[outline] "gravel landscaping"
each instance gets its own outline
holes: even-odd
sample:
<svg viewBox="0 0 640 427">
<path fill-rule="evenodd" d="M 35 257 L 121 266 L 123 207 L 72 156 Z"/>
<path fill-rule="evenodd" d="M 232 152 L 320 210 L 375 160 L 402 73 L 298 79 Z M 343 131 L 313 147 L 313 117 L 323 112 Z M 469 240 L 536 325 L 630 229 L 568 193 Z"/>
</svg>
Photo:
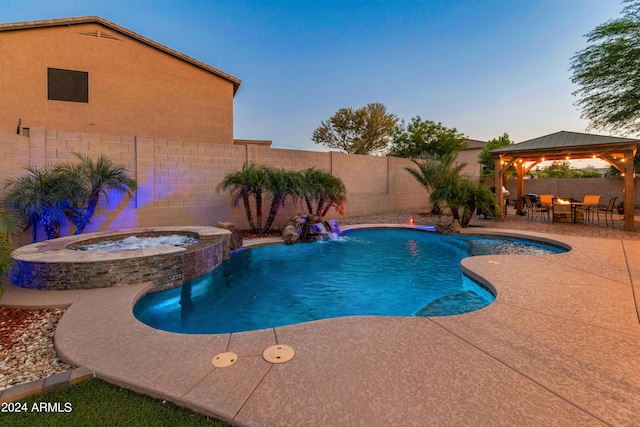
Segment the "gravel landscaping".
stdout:
<svg viewBox="0 0 640 427">
<path fill-rule="evenodd" d="M 53 339 L 57 323 L 64 312 L 62 309 L 47 309 L 31 310 L 0 307 L 0 390 L 53 375 L 72 368 L 59 360 L 55 351 Z"/>
</svg>

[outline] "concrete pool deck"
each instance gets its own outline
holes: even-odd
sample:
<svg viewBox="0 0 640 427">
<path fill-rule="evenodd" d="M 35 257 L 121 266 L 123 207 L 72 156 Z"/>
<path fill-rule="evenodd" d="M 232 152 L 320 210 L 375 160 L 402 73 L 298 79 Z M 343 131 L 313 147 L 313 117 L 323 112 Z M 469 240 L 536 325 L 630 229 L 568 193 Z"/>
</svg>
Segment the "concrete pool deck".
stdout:
<svg viewBox="0 0 640 427">
<path fill-rule="evenodd" d="M 640 241 L 634 232 L 597 238 L 582 235 L 599 227 L 553 225 L 549 232 L 544 224 L 518 221 L 520 230 L 496 228 L 471 228 L 464 232 L 526 236 L 554 240 L 572 246 L 570 253 L 535 256 L 485 256 L 463 259 L 462 268 L 475 277 L 489 282 L 497 289 L 497 301 L 480 311 L 451 317 L 353 317 L 324 320 L 258 331 L 217 335 L 182 335 L 155 330 L 134 319 L 131 306 L 151 286 L 147 284 L 87 291 L 36 291 L 8 288 L 2 302 L 23 300 L 36 307 L 57 297 L 56 304 L 63 304 L 66 292 L 71 305 L 58 324 L 55 341 L 59 356 L 70 365 L 86 367 L 101 378 L 124 387 L 176 403 L 236 424 L 249 426 L 296 425 L 640 425 Z M 295 357 L 285 364 L 270 364 L 261 357 L 264 350 L 273 344 L 285 344 L 295 348 Z M 215 354 L 235 351 L 239 360 L 228 368 L 215 368 L 211 362 Z"/>
</svg>

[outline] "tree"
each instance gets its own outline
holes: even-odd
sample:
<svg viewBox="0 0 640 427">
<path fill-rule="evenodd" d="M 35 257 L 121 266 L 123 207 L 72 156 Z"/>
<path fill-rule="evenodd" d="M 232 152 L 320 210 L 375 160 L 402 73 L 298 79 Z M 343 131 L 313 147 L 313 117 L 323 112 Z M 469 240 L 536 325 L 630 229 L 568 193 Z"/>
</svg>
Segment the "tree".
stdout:
<svg viewBox="0 0 640 427">
<path fill-rule="evenodd" d="M 637 134 L 640 130 L 640 49 L 640 1 L 625 0 L 626 5 L 622 11 L 623 16 L 600 25 L 585 36 L 590 45 L 571 58 L 572 82 L 581 87 L 572 94 L 581 98 L 575 104 L 582 109 L 581 117 L 589 120 L 591 128 Z"/>
<path fill-rule="evenodd" d="M 569 178 L 573 177 L 572 169 L 568 161 L 555 161 L 546 167 L 536 171 L 536 176 L 541 179 L 548 178 Z"/>
<path fill-rule="evenodd" d="M 479 155 L 479 162 L 483 167 L 481 173 L 481 181 L 485 182 L 494 180 L 495 176 L 495 162 L 490 153 L 491 150 L 507 146 L 514 143 L 506 132 L 502 136 L 489 140 L 482 149 Z M 515 176 L 516 174 L 515 168 L 511 167 L 504 173 L 505 178 Z"/>
<path fill-rule="evenodd" d="M 593 177 L 600 178 L 601 174 L 592 167 L 585 170 L 573 169 L 568 161 L 555 161 L 549 165 L 534 172 L 535 176 L 542 179 L 549 178 L 591 178 Z"/>
<path fill-rule="evenodd" d="M 344 214 L 346 198 L 346 188 L 341 179 L 329 173 L 313 168 L 309 168 L 301 172 L 304 182 L 304 199 L 307 207 L 308 213 L 323 217 L 327 214 L 332 207 L 336 209 L 340 215 Z"/>
<path fill-rule="evenodd" d="M 419 116 L 412 118 L 409 124 L 405 124 L 404 120 L 395 127 L 391 143 L 390 153 L 400 157 L 415 158 L 421 158 L 428 154 L 443 155 L 450 153 L 457 153 L 467 147 L 464 135 L 453 128 L 448 128 L 439 123 L 428 120 L 422 120 Z"/>
<path fill-rule="evenodd" d="M 303 194 L 303 176 L 299 173 L 278 168 L 266 168 L 266 177 L 265 190 L 267 196 L 271 201 L 268 218 L 262 232 L 266 233 L 270 232 L 272 226 L 278 211 L 280 207 L 284 205 L 286 197 L 291 197 L 294 203 L 298 200 L 296 199 Z"/>
<path fill-rule="evenodd" d="M 6 180 L 5 185 L 6 193 L 4 199 L 4 204 L 7 208 L 16 210 L 21 216 L 25 231 L 32 226 L 32 242 L 36 243 L 38 227 L 42 225 L 49 239 L 60 237 L 60 226 L 66 211 L 78 193 L 78 185 L 69 174 L 65 173 L 62 167 L 48 165 L 43 167 L 31 166 L 24 168 L 28 174 Z"/>
<path fill-rule="evenodd" d="M 290 197 L 295 201 L 304 194 L 304 185 L 302 176 L 299 172 L 289 171 L 279 168 L 274 168 L 266 166 L 249 165 L 245 164 L 242 170 L 227 174 L 218 186 L 218 191 L 227 190 L 231 192 L 233 204 L 237 206 L 242 199 L 250 229 L 254 233 L 266 233 L 270 232 L 279 208 L 284 204 L 286 197 Z M 271 200 L 267 219 L 264 228 L 262 224 L 264 200 Z M 251 199 L 254 203 L 256 215 L 254 220 Z"/>
<path fill-rule="evenodd" d="M 233 204 L 237 206 L 242 199 L 249 225 L 253 233 L 266 233 L 270 232 L 280 207 L 284 205 L 287 196 L 295 203 L 299 198 L 303 198 L 309 212 L 324 217 L 333 206 L 343 215 L 346 198 L 346 189 L 341 180 L 329 173 L 312 168 L 299 172 L 265 166 L 249 165 L 245 164 L 242 170 L 227 174 L 218 186 L 218 191 L 229 190 L 231 194 Z M 263 203 L 266 199 L 271 201 L 266 224 L 262 226 L 262 215 Z M 253 214 L 254 209 L 256 221 Z"/>
<path fill-rule="evenodd" d="M 407 167 L 405 168 L 426 190 L 432 194 L 435 189 L 440 187 L 453 175 L 457 176 L 466 165 L 466 163 L 456 165 L 456 154 L 452 153 L 442 155 L 426 155 L 424 160 L 420 161 L 415 159 L 411 159 L 413 163 L 417 166 L 417 169 Z M 431 198 L 432 206 L 431 212 L 436 215 L 441 214 L 439 202 L 443 199 L 435 199 Z"/>
<path fill-rule="evenodd" d="M 478 212 L 481 211 L 490 216 L 497 217 L 497 207 L 494 194 L 485 186 L 481 184 L 475 184 L 468 179 L 466 179 L 466 185 L 468 189 L 466 192 L 466 198 L 461 216 L 461 226 L 466 227 L 468 226 L 473 215 Z"/>
<path fill-rule="evenodd" d="M 79 164 L 69 164 L 62 165 L 63 172 L 69 175 L 78 185 L 78 192 L 75 196 L 73 203 L 66 212 L 68 218 L 76 227 L 75 235 L 81 234 L 90 222 L 102 198 L 107 204 L 110 192 L 131 197 L 137 188 L 137 183 L 135 179 L 128 176 L 128 171 L 123 165 L 115 163 L 102 153 L 95 162 L 84 154 L 72 153 L 80 160 Z"/>
<path fill-rule="evenodd" d="M 248 164 L 244 163 L 242 170 L 230 173 L 226 175 L 218 186 L 218 191 L 225 190 L 230 190 L 233 205 L 237 206 L 242 199 L 251 232 L 259 233 L 262 227 L 262 195 L 266 182 L 265 170 L 253 164 Z M 254 199 L 257 223 L 254 222 L 251 205 L 251 199 Z"/>
<path fill-rule="evenodd" d="M 5 184 L 6 193 L 4 203 L 6 207 L 14 209 L 22 215 L 25 230 L 32 226 L 32 242 L 36 243 L 38 227 L 43 226 L 48 239 L 60 237 L 60 227 L 65 217 L 76 226 L 75 234 L 82 233 L 94 214 L 102 197 L 107 199 L 109 192 L 125 193 L 131 196 L 137 186 L 136 181 L 128 176 L 125 168 L 102 155 L 95 162 L 86 156 L 74 153 L 80 160 L 79 164 L 64 164 L 53 166 L 49 165 L 41 167 L 35 166 L 24 168 L 29 174 L 7 180 Z"/>
<path fill-rule="evenodd" d="M 0 206 L 0 277 L 5 277 L 9 272 L 13 264 L 13 260 L 11 255 L 13 250 L 9 237 L 13 232 L 17 230 L 19 221 L 19 215 L 14 211 L 8 210 Z M 0 299 L 2 296 L 3 291 L 2 286 L 2 282 L 0 279 Z"/>
<path fill-rule="evenodd" d="M 585 168 L 581 169 L 577 169 L 575 170 L 576 174 L 575 178 L 602 178 L 602 174 L 600 172 L 596 170 L 594 166 L 588 166 Z"/>
<path fill-rule="evenodd" d="M 495 214 L 495 201 L 492 193 L 485 186 L 473 183 L 468 177 L 461 175 L 461 171 L 467 164 L 455 164 L 456 154 L 450 153 L 442 156 L 432 155 L 423 161 L 412 159 L 419 169 L 406 168 L 416 179 L 423 186 L 430 192 L 430 200 L 434 207 L 444 203 L 450 208 L 453 219 L 458 221 L 462 227 L 467 227 L 471 218 L 478 208 L 490 214 Z"/>
<path fill-rule="evenodd" d="M 387 112 L 385 106 L 380 103 L 371 103 L 364 107 L 356 110 L 349 108 L 341 108 L 330 118 L 326 121 L 322 121 L 320 126 L 313 131 L 312 138 L 313 142 L 352 154 L 374 154 L 384 152 L 387 148 L 392 133 L 397 122 L 396 116 Z"/>
<path fill-rule="evenodd" d="M 482 211 L 494 216 L 496 213 L 495 198 L 489 189 L 481 184 L 474 184 L 468 177 L 459 175 L 458 173 L 448 173 L 440 183 L 433 191 L 430 196 L 431 202 L 445 203 L 450 208 L 453 219 L 458 221 L 462 227 L 468 227 L 471 218 L 479 207 Z"/>
</svg>

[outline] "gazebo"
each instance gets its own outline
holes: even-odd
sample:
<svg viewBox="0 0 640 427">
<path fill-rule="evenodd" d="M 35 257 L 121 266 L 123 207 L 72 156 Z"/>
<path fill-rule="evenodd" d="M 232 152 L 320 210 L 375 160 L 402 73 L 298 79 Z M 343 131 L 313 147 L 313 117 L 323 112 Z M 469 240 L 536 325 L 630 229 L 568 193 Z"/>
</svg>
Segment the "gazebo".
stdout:
<svg viewBox="0 0 640 427">
<path fill-rule="evenodd" d="M 542 161 L 553 160 L 564 160 L 590 158 L 598 158 L 604 160 L 620 171 L 624 181 L 624 207 L 632 207 L 624 210 L 624 229 L 628 231 L 635 231 L 634 218 L 634 157 L 640 141 L 636 139 L 596 135 L 584 133 L 562 131 L 548 135 L 492 150 L 490 152 L 495 162 L 496 200 L 501 201 L 503 197 L 502 190 L 503 175 L 510 166 L 514 166 L 517 172 L 517 206 L 518 212 L 522 211 L 522 199 L 524 192 L 524 175 Z M 502 204 L 498 202 L 499 212 L 499 217 L 503 219 Z"/>
</svg>

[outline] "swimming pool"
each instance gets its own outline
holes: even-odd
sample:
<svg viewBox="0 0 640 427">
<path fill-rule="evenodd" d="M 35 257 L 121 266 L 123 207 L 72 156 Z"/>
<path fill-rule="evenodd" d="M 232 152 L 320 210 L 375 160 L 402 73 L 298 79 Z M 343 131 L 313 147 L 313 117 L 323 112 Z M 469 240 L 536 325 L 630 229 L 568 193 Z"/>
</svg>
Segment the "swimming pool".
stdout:
<svg viewBox="0 0 640 427">
<path fill-rule="evenodd" d="M 502 237 L 438 234 L 412 229 L 358 229 L 343 233 L 340 239 L 305 244 L 268 246 L 238 251 L 213 272 L 184 283 L 182 287 L 146 295 L 134 306 L 134 315 L 141 321 L 155 328 L 178 333 L 226 333 L 262 329 L 327 318 L 361 315 L 392 316 L 426 316 L 459 314 L 483 308 L 494 301 L 494 294 L 461 273 L 460 260 L 468 256 L 491 254 L 545 254 L 565 251 L 557 247 L 537 242 Z"/>
</svg>

